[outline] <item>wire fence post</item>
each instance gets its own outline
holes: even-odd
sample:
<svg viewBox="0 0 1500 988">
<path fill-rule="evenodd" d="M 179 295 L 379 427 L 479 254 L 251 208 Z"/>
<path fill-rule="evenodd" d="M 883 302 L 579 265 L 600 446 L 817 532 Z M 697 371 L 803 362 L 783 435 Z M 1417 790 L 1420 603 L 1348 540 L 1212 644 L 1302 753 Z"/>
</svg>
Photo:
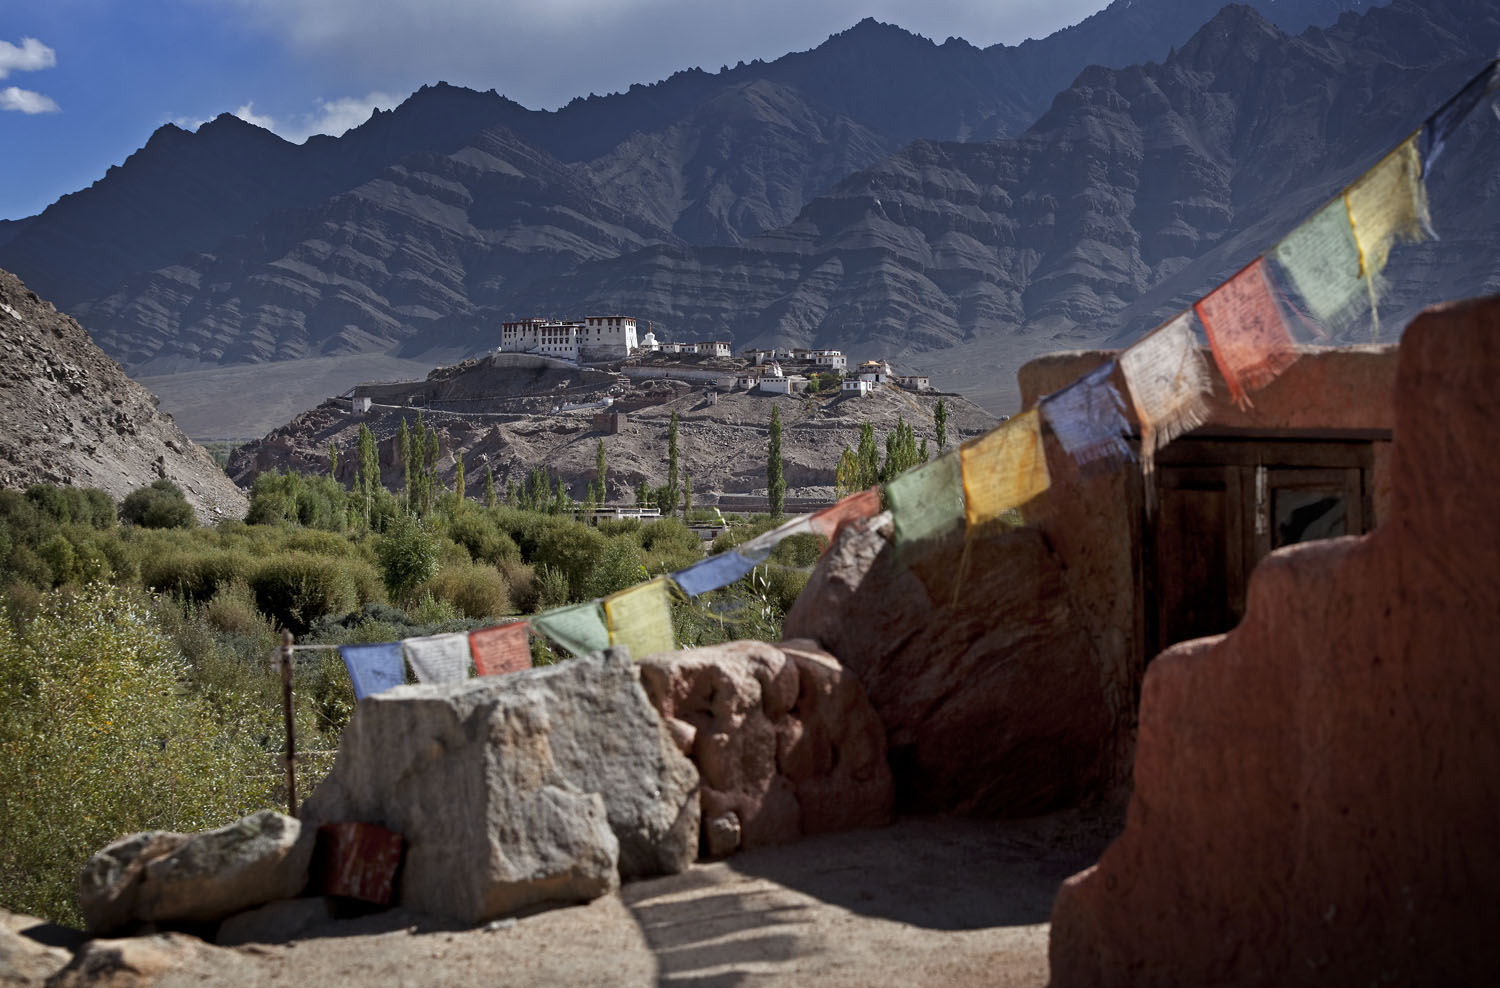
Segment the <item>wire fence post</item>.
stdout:
<svg viewBox="0 0 1500 988">
<path fill-rule="evenodd" d="M 293 705 L 293 637 L 290 631 L 283 630 L 280 656 L 283 702 L 286 736 L 285 765 L 287 780 L 288 815 L 295 818 L 298 810 L 295 767 L 296 747 Z"/>
</svg>

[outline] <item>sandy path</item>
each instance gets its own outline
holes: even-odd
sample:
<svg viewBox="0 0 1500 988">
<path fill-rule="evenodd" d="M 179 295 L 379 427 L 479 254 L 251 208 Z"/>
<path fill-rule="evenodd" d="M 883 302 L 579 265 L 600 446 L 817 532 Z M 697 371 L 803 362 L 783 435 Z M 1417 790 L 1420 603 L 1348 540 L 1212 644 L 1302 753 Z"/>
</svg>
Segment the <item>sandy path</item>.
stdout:
<svg viewBox="0 0 1500 988">
<path fill-rule="evenodd" d="M 630 884 L 619 893 L 583 906 L 555 909 L 477 929 L 453 929 L 399 910 L 324 925 L 299 943 L 215 951 L 213 962 L 174 972 L 162 984 L 207 986 L 480 985 L 845 986 L 889 984 L 1040 986 L 1047 984 L 1047 918 L 1060 880 L 1093 862 L 1111 834 L 1110 823 L 1097 817 L 1069 814 L 1017 822 L 909 818 L 889 828 L 813 838 L 792 846 L 743 853 L 725 861 L 697 865 L 685 874 Z"/>
</svg>

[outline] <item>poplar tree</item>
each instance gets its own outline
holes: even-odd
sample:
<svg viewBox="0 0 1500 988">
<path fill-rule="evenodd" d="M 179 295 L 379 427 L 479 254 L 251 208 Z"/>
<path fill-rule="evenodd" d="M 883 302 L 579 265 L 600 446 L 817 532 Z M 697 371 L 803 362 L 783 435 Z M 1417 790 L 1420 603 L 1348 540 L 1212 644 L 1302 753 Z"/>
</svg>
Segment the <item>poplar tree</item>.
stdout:
<svg viewBox="0 0 1500 988">
<path fill-rule="evenodd" d="M 424 485 L 425 509 L 431 511 L 439 485 L 437 478 L 437 463 L 439 456 L 439 442 L 435 427 L 430 427 L 427 432 L 426 481 Z"/>
<path fill-rule="evenodd" d="M 462 450 L 456 454 L 455 475 L 455 491 L 457 496 L 456 501 L 460 505 L 465 499 L 465 471 Z"/>
<path fill-rule="evenodd" d="M 767 485 L 770 513 L 775 517 L 782 516 L 785 499 L 785 484 L 781 448 L 781 421 L 778 407 L 773 405 L 768 446 Z"/>
<path fill-rule="evenodd" d="M 935 439 L 940 450 L 946 447 L 948 412 L 945 400 L 940 398 L 934 411 Z"/>
<path fill-rule="evenodd" d="M 396 440 L 396 450 L 402 461 L 403 469 L 403 482 L 402 493 L 405 510 L 410 511 L 413 479 L 411 459 L 412 455 L 411 437 L 404 417 L 399 424 Z"/>
<path fill-rule="evenodd" d="M 330 477 L 336 481 L 338 468 L 338 452 L 334 440 L 330 439 L 328 449 Z"/>
<path fill-rule="evenodd" d="M 667 479 L 660 507 L 664 515 L 675 514 L 679 493 L 678 452 L 677 438 L 678 434 L 678 413 L 674 410 L 671 414 L 668 433 L 668 456 Z"/>
<path fill-rule="evenodd" d="M 369 525 L 374 491 L 381 483 L 378 454 L 374 436 L 368 426 L 361 422 L 357 443 L 357 448 L 359 475 L 357 481 L 363 504 L 363 515 L 366 528 Z"/>
<path fill-rule="evenodd" d="M 857 459 L 853 450 L 846 446 L 843 451 L 836 469 L 836 496 L 841 498 L 860 490 L 859 483 L 859 468 Z"/>
<path fill-rule="evenodd" d="M 880 472 L 879 480 L 887 483 L 920 462 L 914 430 L 899 416 L 895 430 L 886 436 L 886 457 Z"/>
<path fill-rule="evenodd" d="M 857 478 L 855 490 L 863 490 L 875 484 L 880 478 L 880 453 L 874 437 L 873 425 L 867 421 L 861 424 L 859 442 L 855 455 L 857 467 Z"/>
<path fill-rule="evenodd" d="M 607 502 L 606 473 L 606 458 L 604 442 L 601 437 L 597 442 L 596 451 L 596 473 L 595 484 L 598 503 L 602 505 Z"/>
<path fill-rule="evenodd" d="M 496 506 L 497 498 L 492 465 L 486 463 L 486 474 L 484 490 L 484 500 L 486 508 L 493 508 Z"/>
</svg>

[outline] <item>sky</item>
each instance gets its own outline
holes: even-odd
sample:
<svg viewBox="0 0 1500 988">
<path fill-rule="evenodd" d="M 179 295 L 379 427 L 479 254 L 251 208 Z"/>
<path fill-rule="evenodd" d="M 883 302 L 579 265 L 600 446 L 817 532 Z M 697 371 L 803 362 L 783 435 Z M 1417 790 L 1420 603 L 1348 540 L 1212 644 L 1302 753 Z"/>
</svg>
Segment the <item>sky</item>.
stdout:
<svg viewBox="0 0 1500 988">
<path fill-rule="evenodd" d="M 940 42 L 954 35 L 981 47 L 1045 36 L 1105 6 L 1107 0 L 0 0 L 0 220 L 33 215 L 64 194 L 88 186 L 145 143 L 155 129 L 168 122 L 190 129 L 227 111 L 298 143 L 313 133 L 338 134 L 366 120 L 374 107 L 391 108 L 423 84 L 441 81 L 498 92 L 532 108 L 555 109 L 574 97 L 618 91 L 695 66 L 714 72 L 722 66 L 809 49 L 868 15 Z"/>
</svg>

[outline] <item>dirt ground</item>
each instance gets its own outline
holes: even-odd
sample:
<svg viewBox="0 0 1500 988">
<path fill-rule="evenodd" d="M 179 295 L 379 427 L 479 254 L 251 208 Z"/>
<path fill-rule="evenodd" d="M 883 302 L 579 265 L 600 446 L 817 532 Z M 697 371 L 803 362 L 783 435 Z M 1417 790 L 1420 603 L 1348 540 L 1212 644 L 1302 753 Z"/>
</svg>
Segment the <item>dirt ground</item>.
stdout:
<svg viewBox="0 0 1500 988">
<path fill-rule="evenodd" d="M 159 985 L 234 986 L 454 985 L 861 986 L 891 984 L 1042 986 L 1047 983 L 1048 920 L 1055 891 L 1065 877 L 1093 863 L 1118 826 L 1113 816 L 1074 812 L 1025 821 L 1003 822 L 936 818 L 904 819 L 892 827 L 812 838 L 795 845 L 742 853 L 724 861 L 696 865 L 685 874 L 635 883 L 587 905 L 553 909 L 475 929 L 458 929 L 399 910 L 326 924 L 294 943 L 215 950 L 164 976 Z"/>
</svg>

